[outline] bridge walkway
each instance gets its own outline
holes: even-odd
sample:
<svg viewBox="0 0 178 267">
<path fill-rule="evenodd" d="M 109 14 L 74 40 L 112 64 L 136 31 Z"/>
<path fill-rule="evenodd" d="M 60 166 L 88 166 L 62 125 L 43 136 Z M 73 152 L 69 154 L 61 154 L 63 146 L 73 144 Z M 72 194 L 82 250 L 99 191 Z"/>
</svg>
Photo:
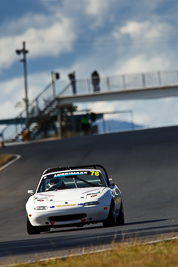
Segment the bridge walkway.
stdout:
<svg viewBox="0 0 178 267">
<path fill-rule="evenodd" d="M 14 140 L 21 133 L 29 129 L 33 134 L 35 139 L 39 131 L 39 125 L 42 125 L 46 121 L 54 114 L 58 113 L 60 106 L 69 105 L 77 103 L 100 101 L 118 101 L 122 100 L 154 98 L 178 96 L 178 69 L 173 71 L 163 71 L 134 74 L 120 75 L 109 77 L 100 77 L 100 90 L 96 92 L 93 89 L 93 85 L 91 79 L 76 80 L 76 94 L 73 95 L 72 84 L 67 81 L 61 81 L 55 80 L 46 86 L 37 97 L 30 102 L 29 107 L 29 119 L 26 118 L 26 110 L 24 110 L 16 117 L 9 122 L 10 124 L 5 127 L 0 133 L 4 138 L 6 140 Z"/>
</svg>

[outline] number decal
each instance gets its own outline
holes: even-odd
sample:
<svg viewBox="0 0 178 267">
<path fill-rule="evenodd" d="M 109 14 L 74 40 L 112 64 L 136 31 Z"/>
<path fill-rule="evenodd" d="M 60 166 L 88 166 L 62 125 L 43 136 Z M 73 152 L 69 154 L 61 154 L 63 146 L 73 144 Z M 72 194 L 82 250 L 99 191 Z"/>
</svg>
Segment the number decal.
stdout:
<svg viewBox="0 0 178 267">
<path fill-rule="evenodd" d="M 93 175 L 98 176 L 99 176 L 99 172 L 97 171 L 90 171 L 92 177 Z"/>
</svg>

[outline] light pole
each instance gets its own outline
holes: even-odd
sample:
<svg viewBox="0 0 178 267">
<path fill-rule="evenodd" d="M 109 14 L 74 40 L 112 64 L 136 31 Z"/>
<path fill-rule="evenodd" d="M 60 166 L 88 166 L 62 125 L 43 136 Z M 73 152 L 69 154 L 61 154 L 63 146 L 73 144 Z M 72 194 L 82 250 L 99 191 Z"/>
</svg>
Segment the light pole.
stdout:
<svg viewBox="0 0 178 267">
<path fill-rule="evenodd" d="M 28 95 L 27 77 L 27 73 L 26 60 L 26 54 L 30 51 L 26 50 L 25 46 L 25 42 L 23 42 L 23 46 L 22 49 L 17 49 L 16 51 L 17 55 L 21 55 L 22 53 L 23 58 L 19 61 L 22 62 L 23 62 L 24 74 L 24 80 L 25 96 L 25 100 L 24 98 L 26 109 L 26 126 L 28 130 L 29 114 L 29 110 Z"/>
</svg>

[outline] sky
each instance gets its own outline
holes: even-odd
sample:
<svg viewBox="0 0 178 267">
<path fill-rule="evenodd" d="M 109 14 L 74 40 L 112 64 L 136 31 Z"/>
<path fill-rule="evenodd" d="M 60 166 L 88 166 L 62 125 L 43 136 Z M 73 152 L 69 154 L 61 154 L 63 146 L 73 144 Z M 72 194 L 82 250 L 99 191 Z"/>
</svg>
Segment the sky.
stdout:
<svg viewBox="0 0 178 267">
<path fill-rule="evenodd" d="M 29 52 L 27 56 L 28 89 L 29 101 L 39 94 L 45 86 L 51 82 L 51 71 L 60 72 L 60 80 L 68 80 L 68 73 L 75 71 L 77 79 L 89 79 L 93 70 L 97 70 L 101 77 L 109 77 L 118 75 L 158 71 L 170 71 L 178 69 L 178 1 L 172 0 L 74 0 L 0 0 L 0 119 L 16 117 L 24 108 L 24 86 L 23 65 L 20 61 L 21 57 L 16 54 L 16 49 L 21 49 L 24 41 Z M 159 127 L 178 124 L 178 111 L 177 98 L 169 98 L 150 100 L 102 102 L 79 105 L 78 109 L 87 108 L 94 112 L 109 112 L 122 110 L 132 110 L 134 115 L 134 122 L 149 127 Z M 129 115 L 116 114 L 113 119 L 124 120 L 130 120 Z M 113 116 L 107 115 L 106 120 Z M 20 101 L 22 105 L 17 105 Z"/>
</svg>

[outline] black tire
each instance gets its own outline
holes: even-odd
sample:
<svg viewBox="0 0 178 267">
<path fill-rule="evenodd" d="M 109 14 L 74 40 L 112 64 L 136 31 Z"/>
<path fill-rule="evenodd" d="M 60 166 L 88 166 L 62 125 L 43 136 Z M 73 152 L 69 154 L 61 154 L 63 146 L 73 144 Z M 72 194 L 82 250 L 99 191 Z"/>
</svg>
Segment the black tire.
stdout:
<svg viewBox="0 0 178 267">
<path fill-rule="evenodd" d="M 118 216 L 116 220 L 116 224 L 119 225 L 123 225 L 124 223 L 124 210 L 122 200 L 121 203 L 120 210 Z"/>
<path fill-rule="evenodd" d="M 27 216 L 27 233 L 30 235 L 36 234 L 40 234 L 40 227 L 36 226 L 32 226 Z"/>
<path fill-rule="evenodd" d="M 50 230 L 50 226 L 41 226 L 40 228 L 40 232 L 49 232 Z"/>
<path fill-rule="evenodd" d="M 103 226 L 106 227 L 111 227 L 116 225 L 116 221 L 115 208 L 114 202 L 112 201 L 111 203 L 109 212 L 108 217 L 104 222 L 103 220 Z"/>
</svg>

